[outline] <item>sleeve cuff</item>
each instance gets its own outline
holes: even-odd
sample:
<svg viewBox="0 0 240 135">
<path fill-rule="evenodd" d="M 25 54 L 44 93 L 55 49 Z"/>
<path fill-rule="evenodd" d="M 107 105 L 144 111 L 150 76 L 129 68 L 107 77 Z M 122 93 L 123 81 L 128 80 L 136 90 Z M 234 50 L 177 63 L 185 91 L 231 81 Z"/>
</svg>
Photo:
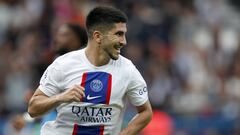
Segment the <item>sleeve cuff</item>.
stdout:
<svg viewBox="0 0 240 135">
<path fill-rule="evenodd" d="M 44 88 L 42 85 L 39 85 L 38 89 L 42 91 L 45 95 L 49 96 L 49 97 L 53 95 L 46 90 Z"/>
<path fill-rule="evenodd" d="M 134 106 L 140 106 L 147 102 L 148 100 L 148 98 L 145 99 L 140 102 L 133 103 Z"/>
</svg>

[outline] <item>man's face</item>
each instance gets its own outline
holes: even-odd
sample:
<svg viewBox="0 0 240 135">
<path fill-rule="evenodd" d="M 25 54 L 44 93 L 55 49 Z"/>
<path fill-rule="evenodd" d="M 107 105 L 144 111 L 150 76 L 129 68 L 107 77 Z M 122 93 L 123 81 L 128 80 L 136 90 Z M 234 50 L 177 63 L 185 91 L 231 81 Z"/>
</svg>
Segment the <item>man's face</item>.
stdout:
<svg viewBox="0 0 240 135">
<path fill-rule="evenodd" d="M 65 51 L 70 51 L 75 50 L 79 48 L 79 43 L 78 38 L 70 28 L 67 27 L 69 26 L 64 25 L 62 26 L 61 26 L 57 32 L 55 39 L 54 50 L 58 51 L 64 49 L 68 49 Z"/>
<path fill-rule="evenodd" d="M 126 45 L 126 39 L 125 35 L 127 31 L 126 23 L 116 23 L 114 28 L 113 28 L 107 32 L 103 35 L 103 39 L 101 43 L 102 48 L 105 52 L 111 59 L 116 60 L 119 58 L 121 48 L 125 45 Z"/>
</svg>

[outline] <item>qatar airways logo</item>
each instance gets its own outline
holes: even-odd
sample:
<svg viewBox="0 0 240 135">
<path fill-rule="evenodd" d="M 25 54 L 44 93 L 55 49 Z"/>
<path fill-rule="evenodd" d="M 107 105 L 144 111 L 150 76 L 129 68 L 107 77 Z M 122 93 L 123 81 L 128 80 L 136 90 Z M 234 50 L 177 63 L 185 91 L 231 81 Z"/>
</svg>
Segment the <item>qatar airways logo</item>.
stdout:
<svg viewBox="0 0 240 135">
<path fill-rule="evenodd" d="M 79 118 L 78 121 L 82 123 L 107 123 L 111 121 L 112 113 L 113 108 L 107 108 L 91 107 L 86 107 L 76 106 L 72 106 L 72 112 L 75 116 Z"/>
<path fill-rule="evenodd" d="M 90 87 L 92 91 L 97 92 L 101 91 L 103 87 L 103 84 L 100 80 L 96 79 L 94 80 L 90 83 Z"/>
</svg>

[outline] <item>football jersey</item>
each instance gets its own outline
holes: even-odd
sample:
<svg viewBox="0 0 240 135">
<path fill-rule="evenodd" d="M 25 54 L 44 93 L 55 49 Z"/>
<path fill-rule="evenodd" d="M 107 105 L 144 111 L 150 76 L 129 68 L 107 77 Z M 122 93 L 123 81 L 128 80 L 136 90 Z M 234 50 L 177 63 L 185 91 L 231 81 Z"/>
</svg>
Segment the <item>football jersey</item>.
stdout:
<svg viewBox="0 0 240 135">
<path fill-rule="evenodd" d="M 62 103 L 56 108 L 57 112 L 57 117 L 55 121 L 46 122 L 41 129 L 41 135 L 117 135 L 120 131 L 123 118 L 124 107 L 127 97 L 134 106 L 139 106 L 144 104 L 148 100 L 148 96 L 146 83 L 143 78 L 130 60 L 120 55 L 118 60 L 111 60 L 105 65 L 97 67 L 91 64 L 85 54 L 85 49 L 82 49 L 68 53 L 56 59 L 46 70 L 41 78 L 39 88 L 45 94 L 50 97 L 63 92 L 75 85 L 80 85 L 85 88 L 85 96 L 80 102 Z"/>
</svg>

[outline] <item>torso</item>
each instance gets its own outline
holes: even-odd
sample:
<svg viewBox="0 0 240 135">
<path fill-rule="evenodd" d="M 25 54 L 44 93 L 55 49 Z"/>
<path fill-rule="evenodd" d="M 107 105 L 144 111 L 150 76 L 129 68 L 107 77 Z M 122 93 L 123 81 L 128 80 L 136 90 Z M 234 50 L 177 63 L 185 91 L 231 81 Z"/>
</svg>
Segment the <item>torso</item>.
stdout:
<svg viewBox="0 0 240 135">
<path fill-rule="evenodd" d="M 57 109 L 58 115 L 55 123 L 55 127 L 59 133 L 59 135 L 73 134 L 74 135 L 81 132 L 81 133 L 85 134 L 88 133 L 82 130 L 95 130 L 96 133 L 101 132 L 106 135 L 115 134 L 120 131 L 121 126 L 115 126 L 121 124 L 124 106 L 124 103 L 126 96 L 125 94 L 128 86 L 129 74 L 127 69 L 124 64 L 126 64 L 122 57 L 117 61 L 111 60 L 107 65 L 100 67 L 96 67 L 92 65 L 87 59 L 83 50 L 79 50 L 70 54 L 68 54 L 58 61 L 62 69 L 63 74 L 63 78 L 61 86 L 62 90 L 61 92 L 66 90 L 74 85 L 81 85 L 85 87 L 85 91 L 86 97 L 80 102 L 75 102 L 67 104 L 61 104 Z M 84 126 L 96 126 L 96 129 L 89 129 Z"/>
</svg>

